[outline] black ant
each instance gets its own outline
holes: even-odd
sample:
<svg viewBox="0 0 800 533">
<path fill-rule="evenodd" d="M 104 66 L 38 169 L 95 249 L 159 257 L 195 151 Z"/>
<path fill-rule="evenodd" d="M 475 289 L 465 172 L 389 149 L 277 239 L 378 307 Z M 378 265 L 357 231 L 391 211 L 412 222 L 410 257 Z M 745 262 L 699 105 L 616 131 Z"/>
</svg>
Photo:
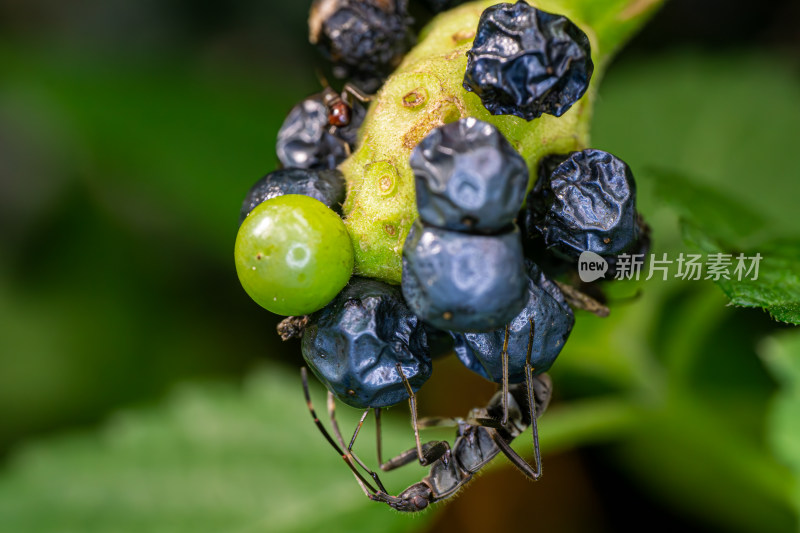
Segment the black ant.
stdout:
<svg viewBox="0 0 800 533">
<path fill-rule="evenodd" d="M 541 475 L 541 467 L 536 420 L 546 409 L 551 396 L 552 384 L 547 374 L 530 375 L 527 383 L 511 384 L 506 392 L 500 391 L 494 395 L 486 407 L 473 409 L 465 419 L 438 418 L 414 420 L 416 434 L 418 428 L 456 426 L 456 439 L 452 448 L 444 441 L 427 443 L 421 446 L 417 435 L 417 446 L 383 463 L 381 456 L 380 436 L 378 440 L 378 460 L 381 470 L 388 471 L 411 463 L 420 456 L 439 457 L 428 463 L 431 471 L 421 481 L 412 485 L 396 496 L 387 492 L 376 473 L 369 469 L 352 450 L 354 442 L 364 420 L 363 416 L 348 446 L 342 436 L 335 418 L 333 394 L 328 393 L 328 410 L 336 441 L 327 431 L 317 416 L 309 396 L 306 371 L 302 368 L 303 387 L 309 410 L 318 428 L 352 471 L 365 494 L 370 500 L 384 503 L 401 512 L 419 512 L 432 504 L 450 498 L 498 454 L 502 453 L 529 478 L 537 481 Z M 510 447 L 510 442 L 530 426 L 533 430 L 536 469 L 532 467 Z M 377 485 L 376 489 L 356 467 L 361 466 Z M 375 409 L 376 425 L 380 427 L 380 409 Z M 499 420 L 506 412 L 507 422 Z"/>
<path fill-rule="evenodd" d="M 486 407 L 473 409 L 466 419 L 437 418 L 418 420 L 415 393 L 402 371 L 402 366 L 398 361 L 396 368 L 407 390 L 416 446 L 383 463 L 381 449 L 380 408 L 374 409 L 376 428 L 378 462 L 381 470 L 388 471 L 418 460 L 424 466 L 431 466 L 428 475 L 396 496 L 392 495 L 386 490 L 377 473 L 371 470 L 352 450 L 369 409 L 364 412 L 348 446 L 342 435 L 335 417 L 335 402 L 333 393 L 328 392 L 328 412 L 336 440 L 330 435 L 319 419 L 311 402 L 305 368 L 301 369 L 304 393 L 311 416 L 323 436 L 348 465 L 365 494 L 370 500 L 382 502 L 399 511 L 417 512 L 434 503 L 447 499 L 472 479 L 473 475 L 500 453 L 504 454 L 523 474 L 536 482 L 542 474 L 536 418 L 547 408 L 551 395 L 552 384 L 547 374 L 535 375 L 531 362 L 534 325 L 532 321 L 525 367 L 525 383 L 509 384 L 506 376 L 501 390 L 494 395 Z M 445 441 L 434 441 L 422 444 L 418 429 L 437 426 L 457 426 L 456 439 L 452 447 Z M 530 427 L 533 435 L 535 467 L 530 465 L 511 448 L 510 442 Z M 507 327 L 502 357 L 507 358 L 508 331 Z M 359 470 L 359 465 L 376 484 L 376 489 Z M 503 364 L 507 374 L 507 359 Z"/>
</svg>

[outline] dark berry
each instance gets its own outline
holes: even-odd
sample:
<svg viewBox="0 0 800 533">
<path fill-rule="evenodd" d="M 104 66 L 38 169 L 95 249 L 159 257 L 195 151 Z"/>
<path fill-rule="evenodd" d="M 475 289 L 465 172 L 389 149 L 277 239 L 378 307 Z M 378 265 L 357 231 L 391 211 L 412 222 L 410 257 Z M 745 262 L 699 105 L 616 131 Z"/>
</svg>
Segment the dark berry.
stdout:
<svg viewBox="0 0 800 533">
<path fill-rule="evenodd" d="M 550 154 L 540 159 L 537 169 L 537 177 L 533 187 L 526 200 L 526 207 L 523 218 L 524 222 L 523 236 L 531 229 L 533 234 L 537 233 L 535 229 L 535 224 L 544 217 L 549 206 L 553 200 L 552 192 L 549 187 L 550 178 L 555 170 L 562 163 L 569 158 L 570 154 Z"/>
<path fill-rule="evenodd" d="M 354 103 L 349 124 L 343 127 L 331 127 L 329 120 L 329 111 L 320 93 L 305 99 L 291 110 L 279 131 L 276 146 L 277 157 L 285 168 L 313 168 L 328 169 L 335 168 L 350 155 L 355 146 L 357 130 L 366 114 L 366 108 L 360 103 Z"/>
<path fill-rule="evenodd" d="M 574 315 L 557 286 L 547 278 L 533 262 L 527 261 L 528 270 L 527 303 L 523 309 L 509 324 L 509 341 L 508 346 L 509 368 L 509 381 L 514 384 L 525 380 L 525 366 L 530 335 L 531 321 L 534 325 L 534 333 L 531 349 L 531 362 L 535 375 L 547 371 L 560 353 L 570 334 L 574 323 Z M 504 341 L 505 327 L 486 333 L 454 333 L 455 351 L 460 360 L 473 371 L 494 382 L 501 382 L 503 374 L 501 354 Z"/>
<path fill-rule="evenodd" d="M 456 6 L 464 3 L 469 0 L 423 0 L 423 2 L 432 12 L 437 13 L 450 9 Z"/>
<path fill-rule="evenodd" d="M 269 199 L 288 194 L 298 194 L 308 196 L 318 200 L 338 213 L 345 198 L 346 188 L 342 174 L 337 170 L 316 170 L 288 168 L 278 170 L 266 175 L 255 183 L 248 192 L 243 202 L 240 214 L 239 225 L 256 206 Z"/>
<path fill-rule="evenodd" d="M 545 246 L 566 259 L 577 258 L 584 250 L 607 256 L 629 250 L 638 238 L 640 229 L 637 220 L 635 201 L 635 183 L 630 169 L 626 163 L 609 153 L 599 150 L 590 149 L 573 153 L 555 169 L 548 179 L 541 180 L 529 196 L 528 209 L 532 212 L 526 219 L 535 219 L 534 224 L 543 237 Z"/>
<path fill-rule="evenodd" d="M 432 368 L 425 328 L 420 320 L 407 307 L 398 288 L 376 280 L 354 277 L 335 299 L 324 308 L 312 315 L 302 338 L 302 351 L 304 359 L 316 376 L 343 402 L 354 407 L 362 408 L 390 406 L 407 399 L 408 395 L 396 367 L 399 362 L 414 391 L 419 390 L 431 374 Z"/>
<path fill-rule="evenodd" d="M 526 276 L 519 233 L 515 226 L 511 231 L 495 236 L 476 235 L 423 226 L 418 219 L 412 226 L 403 250 L 402 290 L 409 307 L 421 318 L 439 329 L 459 331 L 489 331 L 504 325 L 518 313 L 526 301 Z"/>
<path fill-rule="evenodd" d="M 650 227 L 645 221 L 643 217 L 637 211 L 636 232 L 638 236 L 635 241 L 625 252 L 632 255 L 639 255 L 643 261 L 642 265 L 644 265 L 650 250 L 651 242 L 651 231 Z M 608 270 L 605 274 L 605 279 L 614 279 L 617 274 L 617 268 L 619 260 L 619 255 L 615 254 L 604 257 L 609 266 Z"/>
<path fill-rule="evenodd" d="M 425 324 L 426 332 L 432 360 L 433 359 L 441 358 L 453 352 L 453 338 L 451 332 L 441 330 L 432 326 L 429 324 Z"/>
<path fill-rule="evenodd" d="M 410 28 L 413 21 L 407 14 L 407 0 L 314 0 L 309 18 L 310 42 L 317 45 L 333 63 L 335 76 L 342 78 L 378 78 L 388 75 L 398 64 L 413 42 L 413 36 Z"/>
<path fill-rule="evenodd" d="M 485 232 L 496 232 L 507 228 L 514 220 L 524 199 L 528 181 L 527 163 L 494 126 L 473 118 L 466 118 L 435 129 L 412 151 L 410 161 L 415 177 L 417 204 L 420 218 L 423 223 L 451 230 Z"/>
<path fill-rule="evenodd" d="M 468 62 L 464 80 L 465 89 L 476 93 L 488 111 L 494 114 L 508 114 L 531 120 L 545 113 L 557 116 L 564 114 L 587 90 L 593 70 L 589 40 L 585 33 L 566 17 L 545 12 L 520 1 L 515 4 L 504 3 L 487 8 L 481 16 L 472 49 L 468 53 Z"/>
</svg>

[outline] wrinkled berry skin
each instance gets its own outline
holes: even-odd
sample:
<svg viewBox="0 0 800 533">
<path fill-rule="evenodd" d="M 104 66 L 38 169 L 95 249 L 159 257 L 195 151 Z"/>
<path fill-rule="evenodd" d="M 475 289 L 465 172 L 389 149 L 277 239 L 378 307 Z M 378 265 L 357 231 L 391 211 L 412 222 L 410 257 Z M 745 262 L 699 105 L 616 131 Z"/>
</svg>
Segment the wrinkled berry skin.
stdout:
<svg viewBox="0 0 800 533">
<path fill-rule="evenodd" d="M 632 172 L 626 163 L 609 153 L 599 150 L 591 149 L 578 152 L 574 152 L 554 170 L 549 179 L 532 191 L 529 197 L 529 210 L 544 209 L 544 215 L 534 224 L 542 235 L 547 248 L 566 259 L 577 258 L 583 251 L 589 251 L 605 256 L 621 253 L 631 248 L 638 239 L 640 228 L 638 223 L 635 203 L 636 191 Z"/>
<path fill-rule="evenodd" d="M 431 375 L 432 368 L 425 328 L 420 320 L 407 307 L 398 288 L 376 280 L 354 277 L 335 299 L 323 309 L 313 314 L 302 338 L 302 355 L 313 372 L 338 399 L 351 406 L 359 408 L 387 407 L 409 398 L 395 365 L 399 362 L 414 391 L 418 391 Z"/>
<path fill-rule="evenodd" d="M 310 42 L 318 46 L 323 53 L 333 63 L 335 75 L 340 78 L 379 78 L 388 75 L 399 63 L 414 41 L 410 26 L 414 21 L 407 15 L 407 0 L 314 0 L 309 18 Z"/>
<path fill-rule="evenodd" d="M 515 115 L 529 121 L 545 113 L 560 117 L 586 93 L 593 70 L 589 40 L 585 33 L 565 17 L 541 11 L 521 1 L 514 4 L 503 3 L 487 8 L 481 16 L 473 46 L 468 53 L 468 62 L 464 79 L 464 88 L 477 94 L 488 111 L 493 114 Z"/>
<path fill-rule="evenodd" d="M 574 325 L 574 315 L 557 286 L 547 278 L 533 262 L 526 262 L 528 270 L 527 302 L 524 308 L 509 324 L 509 382 L 518 383 L 525 380 L 525 366 L 530 335 L 530 319 L 534 321 L 534 336 L 531 353 L 531 358 L 534 374 L 546 372 L 557 358 L 568 338 Z M 502 363 L 501 354 L 504 342 L 505 328 L 503 327 L 489 333 L 454 333 L 455 352 L 464 365 L 489 380 L 498 383 L 502 381 Z"/>
<path fill-rule="evenodd" d="M 415 176 L 417 206 L 420 219 L 423 223 L 451 230 L 493 233 L 508 228 L 516 216 L 524 199 L 528 181 L 528 172 L 526 162 L 493 125 L 473 118 L 465 118 L 433 130 L 411 153 L 410 164 Z"/>
<path fill-rule="evenodd" d="M 287 194 L 299 194 L 311 197 L 320 201 L 328 207 L 337 212 L 341 212 L 341 205 L 345 198 L 346 190 L 344 179 L 338 170 L 319 170 L 293 169 L 289 168 L 277 170 L 268 174 L 256 182 L 247 193 L 242 205 L 239 222 L 240 226 L 251 210 L 266 200 Z"/>
<path fill-rule="evenodd" d="M 366 115 L 366 109 L 361 103 L 354 103 L 351 121 L 349 126 L 331 129 L 328 118 L 329 112 L 320 95 L 318 94 L 305 99 L 292 109 L 279 130 L 276 145 L 277 157 L 285 168 L 333 169 L 346 159 L 355 147 L 357 130 Z"/>
<path fill-rule="evenodd" d="M 525 303 L 527 281 L 519 232 L 516 228 L 504 234 L 489 236 L 461 233 L 423 225 L 417 220 L 412 226 L 403 250 L 402 290 L 409 307 L 419 317 L 439 329 L 455 331 L 490 331 L 504 325 L 520 312 Z"/>
</svg>

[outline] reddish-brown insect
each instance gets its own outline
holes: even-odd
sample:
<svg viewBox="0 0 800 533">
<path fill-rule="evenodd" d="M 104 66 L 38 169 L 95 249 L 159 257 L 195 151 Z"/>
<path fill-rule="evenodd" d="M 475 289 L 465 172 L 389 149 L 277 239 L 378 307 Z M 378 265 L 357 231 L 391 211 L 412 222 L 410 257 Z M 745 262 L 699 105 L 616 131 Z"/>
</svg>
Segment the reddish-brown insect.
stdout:
<svg viewBox="0 0 800 533">
<path fill-rule="evenodd" d="M 344 127 L 350 124 L 352 117 L 352 106 L 346 101 L 353 97 L 363 102 L 368 102 L 370 97 L 348 82 L 344 87 L 341 95 L 326 84 L 322 92 L 323 103 L 325 104 L 328 110 L 328 122 L 331 127 Z"/>
<path fill-rule="evenodd" d="M 330 126 L 339 127 L 343 127 L 350 124 L 352 112 L 351 107 L 343 100 L 341 96 L 327 85 L 322 92 L 323 101 L 328 109 L 328 121 Z"/>
</svg>

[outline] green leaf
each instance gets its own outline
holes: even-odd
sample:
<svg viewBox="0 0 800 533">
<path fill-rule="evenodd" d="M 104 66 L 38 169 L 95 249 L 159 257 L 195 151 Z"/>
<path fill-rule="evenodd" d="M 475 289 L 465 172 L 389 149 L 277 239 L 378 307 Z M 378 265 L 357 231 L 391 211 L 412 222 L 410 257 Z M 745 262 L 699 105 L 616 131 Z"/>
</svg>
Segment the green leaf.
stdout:
<svg viewBox="0 0 800 533">
<path fill-rule="evenodd" d="M 761 355 L 763 360 L 781 386 L 780 392 L 776 394 L 768 421 L 768 432 L 769 442 L 777 458 L 792 470 L 794 475 L 794 485 L 793 500 L 796 511 L 800 516 L 800 415 L 800 344 L 800 331 L 796 330 L 769 339 L 762 344 Z"/>
<path fill-rule="evenodd" d="M 728 280 L 721 279 L 718 283 L 734 305 L 746 307 L 760 307 L 766 309 L 775 320 L 793 324 L 800 324 L 800 240 L 796 241 L 780 241 L 767 243 L 744 255 L 752 256 L 757 252 L 763 256 L 757 281 L 732 279 Z"/>
<path fill-rule="evenodd" d="M 697 184 L 708 186 L 749 206 L 752 210 L 780 223 L 774 229 L 796 234 L 800 232 L 800 217 L 795 216 L 797 200 L 800 195 L 800 182 L 797 178 L 797 125 L 800 121 L 800 85 L 786 58 L 778 54 L 756 53 L 712 54 L 690 49 L 628 57 L 628 61 L 611 67 L 601 87 L 592 128 L 592 146 L 618 154 L 632 167 L 639 186 L 642 211 L 649 219 L 662 204 L 661 198 L 653 193 L 654 180 L 648 178 L 644 170 L 651 166 L 673 169 Z M 653 236 L 660 241 L 660 233 Z"/>
<path fill-rule="evenodd" d="M 180 390 L 162 407 L 119 414 L 98 434 L 82 433 L 27 447 L 13 457 L 7 470 L 0 475 L 0 513 L 3 531 L 34 533 L 74 531 L 86 532 L 235 532 L 364 531 L 401 532 L 419 528 L 427 519 L 399 514 L 384 505 L 368 501 L 343 462 L 315 428 L 302 397 L 299 375 L 270 366 L 249 379 L 240 390 L 229 385 L 193 386 Z M 387 416 L 384 424 L 384 453 L 398 453 L 413 446 L 413 434 L 403 418 Z M 424 470 L 413 465 L 381 476 L 389 489 L 397 491 L 422 478 Z M 368 464 L 374 464 L 372 427 L 367 423 L 355 448 Z M 348 437 L 356 421 L 354 410 L 343 406 L 338 412 L 342 429 Z M 324 398 L 315 387 L 313 396 L 321 418 L 325 411 Z"/>
<path fill-rule="evenodd" d="M 781 232 L 780 223 L 756 212 L 744 204 L 707 186 L 699 185 L 675 172 L 654 171 L 657 194 L 676 209 L 682 217 L 684 241 L 690 246 L 707 254 L 730 253 L 729 279 L 722 278 L 714 280 L 734 305 L 745 307 L 759 307 L 765 309 L 776 320 L 800 325 L 800 239 L 764 240 Z M 740 266 L 746 269 L 737 274 L 736 269 Z"/>
</svg>

